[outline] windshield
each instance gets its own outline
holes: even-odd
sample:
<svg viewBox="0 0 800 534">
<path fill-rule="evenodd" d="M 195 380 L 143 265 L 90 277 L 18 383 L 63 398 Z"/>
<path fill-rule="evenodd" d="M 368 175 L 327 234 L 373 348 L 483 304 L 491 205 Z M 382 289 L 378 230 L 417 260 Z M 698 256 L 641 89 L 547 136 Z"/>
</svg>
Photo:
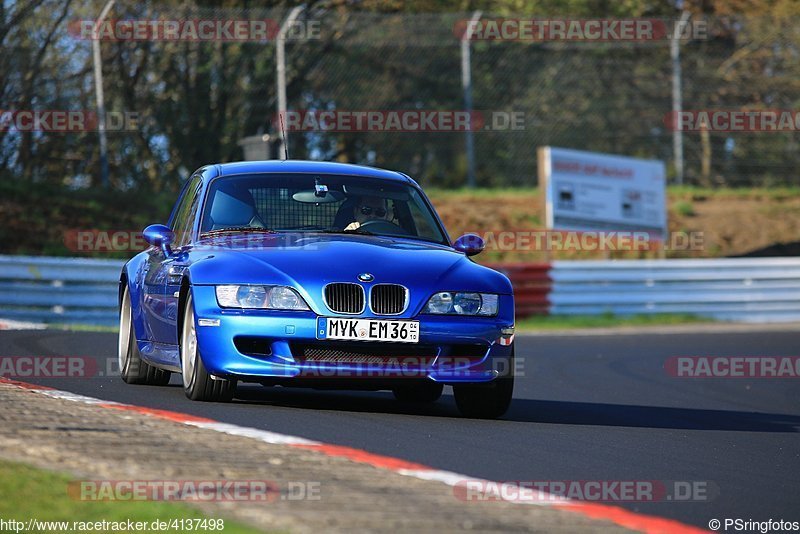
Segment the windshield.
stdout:
<svg viewBox="0 0 800 534">
<path fill-rule="evenodd" d="M 211 183 L 203 211 L 200 234 L 248 231 L 354 233 L 412 238 L 447 244 L 447 239 L 430 208 L 417 189 L 407 184 L 372 178 L 317 174 L 256 174 L 218 178 Z"/>
</svg>

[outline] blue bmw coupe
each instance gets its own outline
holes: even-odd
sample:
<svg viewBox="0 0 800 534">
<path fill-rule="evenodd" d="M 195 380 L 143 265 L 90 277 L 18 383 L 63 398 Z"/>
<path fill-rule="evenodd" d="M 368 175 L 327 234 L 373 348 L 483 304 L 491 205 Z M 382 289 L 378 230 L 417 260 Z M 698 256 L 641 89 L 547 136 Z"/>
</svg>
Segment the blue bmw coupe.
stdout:
<svg viewBox="0 0 800 534">
<path fill-rule="evenodd" d="M 121 273 L 119 289 L 120 314 L 119 361 L 122 377 L 129 384 L 167 385 L 172 372 L 180 373 L 187 398 L 203 401 L 231 401 L 238 382 L 321 388 L 389 390 L 402 402 L 435 402 L 446 384 L 452 385 L 457 406 L 464 416 L 489 418 L 502 416 L 511 404 L 514 375 L 514 297 L 508 277 L 469 259 L 485 246 L 478 236 L 467 234 L 452 243 L 426 195 L 415 181 L 402 173 L 348 164 L 301 161 L 267 161 L 211 165 L 200 168 L 188 179 L 166 225 L 151 225 L 143 233 L 150 247 L 127 262 Z"/>
</svg>

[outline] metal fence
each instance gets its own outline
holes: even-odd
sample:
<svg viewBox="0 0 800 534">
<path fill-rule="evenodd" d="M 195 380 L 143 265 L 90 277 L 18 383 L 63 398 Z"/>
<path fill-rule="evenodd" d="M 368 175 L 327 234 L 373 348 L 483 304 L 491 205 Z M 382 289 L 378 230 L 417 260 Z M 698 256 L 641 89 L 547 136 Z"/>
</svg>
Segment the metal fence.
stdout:
<svg viewBox="0 0 800 534">
<path fill-rule="evenodd" d="M 109 325 L 116 324 L 118 303 L 117 290 L 119 277 L 124 261 L 117 260 L 15 256 L 0 256 L 0 318 L 51 323 Z"/>
<path fill-rule="evenodd" d="M 555 261 L 549 274 L 553 281 L 549 297 L 551 314 L 594 314 L 611 313 L 616 315 L 682 313 L 706 316 L 721 320 L 756 322 L 800 321 L 800 258 L 761 258 L 757 259 L 732 259 L 625 261 Z"/>
<path fill-rule="evenodd" d="M 536 315 L 547 315 L 550 311 L 549 295 L 552 289 L 552 280 L 550 276 L 551 268 L 550 263 L 493 263 L 486 266 L 503 272 L 511 281 L 514 288 L 516 317 L 521 318 Z"/>
<path fill-rule="evenodd" d="M 760 258 L 750 259 L 590 261 L 560 261 L 549 264 L 494 264 L 490 265 L 507 274 L 514 284 L 518 318 L 537 314 L 578 315 L 612 314 L 617 315 L 680 313 L 733 321 L 754 322 L 800 321 L 800 258 Z M 117 322 L 117 283 L 123 261 L 112 260 L 14 256 L 0 256 L 0 318 L 43 322 L 112 325 Z"/>
</svg>

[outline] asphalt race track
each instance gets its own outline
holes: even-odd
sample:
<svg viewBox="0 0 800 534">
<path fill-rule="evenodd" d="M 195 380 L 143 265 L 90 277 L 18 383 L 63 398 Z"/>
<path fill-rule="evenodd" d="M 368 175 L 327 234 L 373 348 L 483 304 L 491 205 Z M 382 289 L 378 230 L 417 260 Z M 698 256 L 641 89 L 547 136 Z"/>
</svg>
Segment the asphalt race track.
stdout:
<svg viewBox="0 0 800 534">
<path fill-rule="evenodd" d="M 170 387 L 128 386 L 115 376 L 83 378 L 16 378 L 94 397 L 205 416 L 217 420 L 359 448 L 491 480 L 526 481 L 693 481 L 705 484 L 713 498 L 706 501 L 619 502 L 615 504 L 644 513 L 673 518 L 705 528 L 710 519 L 739 518 L 747 520 L 800 520 L 800 378 L 678 378 L 667 375 L 662 365 L 669 356 L 800 356 L 800 332 L 747 333 L 578 336 L 517 336 L 517 354 L 525 376 L 516 378 L 515 401 L 509 413 L 499 421 L 472 420 L 459 417 L 449 387 L 438 403 L 425 409 L 399 403 L 387 392 L 334 392 L 241 385 L 234 404 L 210 404 L 187 401 L 175 375 Z M 88 356 L 98 359 L 100 370 L 116 357 L 116 334 L 50 331 L 0 331 L 0 356 Z"/>
</svg>

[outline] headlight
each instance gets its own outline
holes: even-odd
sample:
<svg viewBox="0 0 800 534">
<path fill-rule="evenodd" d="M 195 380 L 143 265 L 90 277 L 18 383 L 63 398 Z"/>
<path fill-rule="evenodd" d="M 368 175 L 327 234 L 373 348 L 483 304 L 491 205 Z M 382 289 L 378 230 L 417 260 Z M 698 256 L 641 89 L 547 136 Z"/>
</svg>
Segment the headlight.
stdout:
<svg viewBox="0 0 800 534">
<path fill-rule="evenodd" d="M 294 289 L 283 286 L 239 285 L 221 285 L 215 287 L 218 304 L 224 308 L 270 309 L 289 310 L 310 310 L 302 298 Z"/>
<path fill-rule="evenodd" d="M 441 292 L 435 294 L 431 297 L 423 310 L 423 313 L 489 316 L 497 315 L 499 298 L 496 294 L 477 293 L 465 292 Z"/>
<path fill-rule="evenodd" d="M 275 309 L 298 310 L 307 310 L 308 307 L 299 295 L 292 289 L 288 287 L 276 286 L 270 290 L 269 296 L 271 307 Z"/>
<path fill-rule="evenodd" d="M 428 313 L 441 314 L 452 313 L 452 300 L 453 302 L 452 294 L 445 292 L 442 293 L 438 293 L 432 296 L 425 308 L 424 311 Z"/>
</svg>

